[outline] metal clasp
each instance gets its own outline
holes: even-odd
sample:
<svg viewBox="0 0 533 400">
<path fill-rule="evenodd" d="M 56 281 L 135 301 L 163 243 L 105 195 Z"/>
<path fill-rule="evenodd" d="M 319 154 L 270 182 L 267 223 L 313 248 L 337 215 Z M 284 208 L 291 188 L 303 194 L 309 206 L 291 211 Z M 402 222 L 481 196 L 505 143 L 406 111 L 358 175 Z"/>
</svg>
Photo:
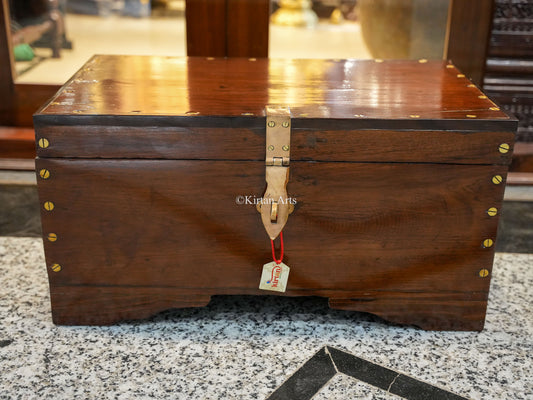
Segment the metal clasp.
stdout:
<svg viewBox="0 0 533 400">
<path fill-rule="evenodd" d="M 289 107 L 275 106 L 266 106 L 266 153 L 265 162 L 266 168 L 265 175 L 267 186 L 265 193 L 260 203 L 257 208 L 261 215 L 262 221 L 269 237 L 273 240 L 279 235 L 286 223 L 289 215 L 295 207 L 290 203 L 287 193 L 286 187 L 289 177 L 290 153 L 290 140 L 291 126 L 290 111 Z"/>
</svg>

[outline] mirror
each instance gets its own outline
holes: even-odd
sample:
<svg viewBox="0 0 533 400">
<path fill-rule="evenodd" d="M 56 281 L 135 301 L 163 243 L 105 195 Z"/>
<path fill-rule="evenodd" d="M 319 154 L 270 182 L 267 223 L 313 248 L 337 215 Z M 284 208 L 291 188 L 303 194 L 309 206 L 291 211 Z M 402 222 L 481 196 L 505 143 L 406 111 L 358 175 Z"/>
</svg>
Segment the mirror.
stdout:
<svg viewBox="0 0 533 400">
<path fill-rule="evenodd" d="M 365 59 L 369 58 L 390 59 L 444 59 L 444 53 L 450 4 L 450 0 L 274 0 L 270 24 L 269 56 L 273 58 L 316 58 Z"/>
<path fill-rule="evenodd" d="M 185 29 L 185 0 L 9 0 L 12 41 L 15 60 L 16 83 L 62 84 L 68 79 L 94 54 L 124 54 L 186 56 Z"/>
</svg>

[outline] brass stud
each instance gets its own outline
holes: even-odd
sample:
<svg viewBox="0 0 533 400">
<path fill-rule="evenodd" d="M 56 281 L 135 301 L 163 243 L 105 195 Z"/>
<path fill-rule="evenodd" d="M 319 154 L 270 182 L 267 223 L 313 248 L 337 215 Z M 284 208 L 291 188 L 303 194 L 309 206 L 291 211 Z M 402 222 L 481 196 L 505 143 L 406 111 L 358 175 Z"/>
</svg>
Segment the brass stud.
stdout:
<svg viewBox="0 0 533 400">
<path fill-rule="evenodd" d="M 274 150 L 274 146 L 273 145 L 269 145 L 268 148 L 268 150 L 273 151 Z"/>
<path fill-rule="evenodd" d="M 61 271 L 62 268 L 60 264 L 55 263 L 53 264 L 52 264 L 50 268 L 53 270 L 51 271 L 57 272 Z"/>
<path fill-rule="evenodd" d="M 276 126 L 276 123 L 273 121 L 269 121 L 268 123 L 268 127 L 271 127 L 272 128 Z"/>
<path fill-rule="evenodd" d="M 496 216 L 498 212 L 497 208 L 495 207 L 491 207 L 487 210 L 487 214 L 492 217 L 492 216 Z"/>
<path fill-rule="evenodd" d="M 40 148 L 45 148 L 49 147 L 49 143 L 48 139 L 44 138 L 40 138 L 42 139 L 39 139 L 38 144 Z"/>
<path fill-rule="evenodd" d="M 53 233 L 49 233 L 47 236 L 48 241 L 53 242 L 57 241 L 57 234 Z"/>
<path fill-rule="evenodd" d="M 248 60 L 252 62 L 254 62 L 258 59 L 254 58 L 249 58 Z"/>
<path fill-rule="evenodd" d="M 449 69 L 454 68 L 454 65 L 452 64 L 447 64 L 446 67 L 447 68 Z"/>
<path fill-rule="evenodd" d="M 501 175 L 496 175 L 492 177 L 492 183 L 496 185 L 501 184 L 503 181 L 503 179 Z"/>
<path fill-rule="evenodd" d="M 285 121 L 282 123 L 282 125 L 284 128 L 288 128 L 289 126 L 289 122 Z"/>
<path fill-rule="evenodd" d="M 50 177 L 50 171 L 47 169 L 44 168 L 39 171 L 39 175 L 41 178 L 46 180 L 47 179 Z"/>
<path fill-rule="evenodd" d="M 490 107 L 489 110 L 496 111 L 500 111 L 500 108 L 498 107 Z"/>
<path fill-rule="evenodd" d="M 503 143 L 499 145 L 499 151 L 500 153 L 505 154 L 509 152 L 510 148 L 509 144 L 507 143 Z"/>
<path fill-rule="evenodd" d="M 469 118 L 477 118 L 477 115 L 471 114 L 467 114 L 466 117 Z"/>
<path fill-rule="evenodd" d="M 410 115 L 410 118 L 420 118 L 420 115 L 418 115 L 412 114 L 414 115 Z"/>
<path fill-rule="evenodd" d="M 247 112 L 243 112 L 245 113 L 241 113 L 241 115 L 246 116 L 253 116 L 254 114 L 255 113 Z"/>
<path fill-rule="evenodd" d="M 487 96 L 485 95 L 479 95 L 478 98 L 481 99 L 487 99 Z"/>
<path fill-rule="evenodd" d="M 488 276 L 489 275 L 489 271 L 486 269 L 484 268 L 479 271 L 479 276 L 482 278 L 484 278 Z"/>
<path fill-rule="evenodd" d="M 211 61 L 212 61 L 216 58 L 212 57 L 207 57 L 206 60 Z"/>
<path fill-rule="evenodd" d="M 301 117 L 307 117 L 310 115 L 307 113 L 302 113 L 298 115 Z"/>
<path fill-rule="evenodd" d="M 374 62 L 379 63 L 381 63 L 385 61 L 382 59 L 376 58 L 378 59 L 374 59 Z"/>
<path fill-rule="evenodd" d="M 426 63 L 429 61 L 426 59 L 419 59 L 418 62 L 421 63 Z"/>
<path fill-rule="evenodd" d="M 362 114 L 354 114 L 354 117 L 359 118 L 363 118 L 366 117 Z"/>
<path fill-rule="evenodd" d="M 46 201 L 44 204 L 44 209 L 48 211 L 52 211 L 55 207 L 54 203 L 51 201 Z"/>
<path fill-rule="evenodd" d="M 482 246 L 483 244 L 483 248 L 489 248 L 493 246 L 494 242 L 493 240 L 489 238 L 484 240 Z"/>
<path fill-rule="evenodd" d="M 467 87 L 472 88 L 476 88 L 476 85 L 474 84 L 468 84 Z"/>
<path fill-rule="evenodd" d="M 192 111 L 188 111 L 184 114 L 189 115 L 197 115 L 201 113 L 193 111 Z"/>
<path fill-rule="evenodd" d="M 285 145 L 281 148 L 285 151 L 288 151 L 289 150 L 289 146 L 288 145 Z"/>
<path fill-rule="evenodd" d="M 463 74 L 457 74 L 457 78 L 465 78 L 465 75 Z"/>
</svg>

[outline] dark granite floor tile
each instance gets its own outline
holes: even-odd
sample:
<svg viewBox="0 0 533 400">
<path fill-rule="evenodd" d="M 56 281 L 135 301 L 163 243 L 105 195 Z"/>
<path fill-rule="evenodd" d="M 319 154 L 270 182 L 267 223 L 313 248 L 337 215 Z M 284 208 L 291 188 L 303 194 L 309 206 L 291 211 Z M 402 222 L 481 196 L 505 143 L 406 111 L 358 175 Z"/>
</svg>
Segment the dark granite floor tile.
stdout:
<svg viewBox="0 0 533 400">
<path fill-rule="evenodd" d="M 273 393 L 269 396 L 267 400 L 307 400 L 312 398 L 337 372 L 330 356 L 326 351 L 326 348 L 322 348 L 293 375 Z"/>
<path fill-rule="evenodd" d="M 383 367 L 345 352 L 332 348 L 328 348 L 332 358 L 339 371 L 340 372 L 384 390 L 387 390 L 398 375 L 395 371 Z"/>
<path fill-rule="evenodd" d="M 343 351 L 328 346 L 327 348 L 338 371 L 361 381 L 389 392 L 406 399 L 413 400 L 466 400 L 465 398 L 392 370 Z"/>
<path fill-rule="evenodd" d="M 39 210 L 39 203 L 36 186 L 30 185 L 0 185 L 0 202 L 3 206 L 0 210 L 0 236 L 21 236 L 34 237 L 41 236 L 41 226 Z"/>
<path fill-rule="evenodd" d="M 503 205 L 502 214 L 499 225 L 498 238 L 496 242 L 496 251 L 500 252 L 519 253 L 533 253 L 533 202 L 506 201 Z"/>
</svg>

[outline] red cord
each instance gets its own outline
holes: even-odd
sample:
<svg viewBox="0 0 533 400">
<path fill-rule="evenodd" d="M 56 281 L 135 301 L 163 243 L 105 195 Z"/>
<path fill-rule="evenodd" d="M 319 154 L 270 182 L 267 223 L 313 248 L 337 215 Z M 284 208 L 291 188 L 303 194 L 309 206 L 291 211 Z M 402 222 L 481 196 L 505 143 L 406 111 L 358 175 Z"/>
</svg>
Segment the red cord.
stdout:
<svg viewBox="0 0 533 400">
<path fill-rule="evenodd" d="M 280 232 L 279 237 L 280 237 L 281 251 L 280 260 L 276 259 L 274 243 L 274 242 L 271 238 L 272 255 L 273 259 L 276 264 L 278 264 L 282 263 L 284 252 L 284 247 L 283 236 L 282 232 Z"/>
</svg>

